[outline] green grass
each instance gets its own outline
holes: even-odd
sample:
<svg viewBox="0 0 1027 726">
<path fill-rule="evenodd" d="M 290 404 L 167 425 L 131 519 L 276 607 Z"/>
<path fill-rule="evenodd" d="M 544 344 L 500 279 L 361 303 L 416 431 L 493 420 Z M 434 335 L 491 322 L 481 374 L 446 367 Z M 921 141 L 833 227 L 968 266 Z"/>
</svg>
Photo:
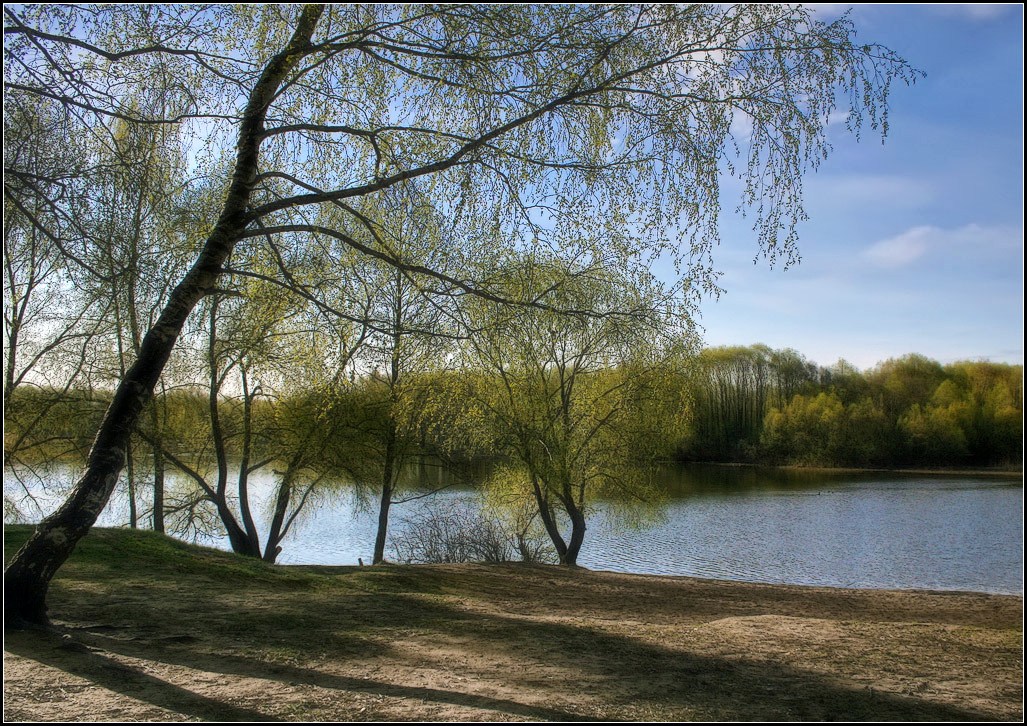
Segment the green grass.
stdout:
<svg viewBox="0 0 1027 726">
<path fill-rule="evenodd" d="M 223 551 L 190 544 L 152 531 L 141 530 L 93 528 L 87 536 L 81 540 L 65 567 L 70 574 L 88 570 L 97 575 L 116 576 L 127 579 L 149 579 L 159 576 L 199 577 L 214 581 L 258 581 L 268 584 L 311 584 L 320 577 L 315 573 L 278 568 L 253 558 L 240 557 Z M 5 563 L 20 548 L 34 528 L 26 525 L 7 525 L 5 529 Z"/>
<path fill-rule="evenodd" d="M 454 587 L 454 574 L 429 568 L 399 566 L 365 567 L 272 565 L 250 557 L 187 543 L 162 534 L 141 530 L 95 528 L 80 542 L 53 582 L 49 601 L 52 617 L 59 622 L 74 611 L 77 619 L 117 622 L 125 629 L 152 630 L 158 623 L 173 633 L 192 628 L 198 615 L 215 640 L 226 639 L 225 648 L 246 647 L 271 648 L 286 657 L 299 657 L 340 645 L 338 633 L 345 632 L 345 642 L 368 638 L 379 640 L 416 627 L 429 627 L 452 614 L 433 605 L 433 599 Z M 5 526 L 5 561 L 9 560 L 31 534 L 32 526 Z"/>
</svg>

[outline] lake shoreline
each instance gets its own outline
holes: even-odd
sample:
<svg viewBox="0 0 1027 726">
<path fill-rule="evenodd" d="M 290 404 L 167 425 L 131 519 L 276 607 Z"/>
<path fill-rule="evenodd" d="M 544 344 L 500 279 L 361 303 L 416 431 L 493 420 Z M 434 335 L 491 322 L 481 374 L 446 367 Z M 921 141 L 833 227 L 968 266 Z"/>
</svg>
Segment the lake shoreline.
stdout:
<svg viewBox="0 0 1027 726">
<path fill-rule="evenodd" d="M 58 633 L 5 632 L 4 720 L 116 720 L 464 721 L 623 720 L 635 721 L 1018 720 L 1023 716 L 1022 596 L 907 590 L 869 590 L 747 583 L 674 576 L 638 575 L 541 565 L 274 566 L 147 532 L 99 528 L 88 535 L 54 582 L 50 604 Z M 5 533 L 5 554 L 9 557 L 29 529 L 15 526 Z"/>
<path fill-rule="evenodd" d="M 631 577 L 652 577 L 701 583 L 721 584 L 727 586 L 752 586 L 774 588 L 795 588 L 800 589 L 849 591 L 861 593 L 904 593 L 915 594 L 1011 597 L 1022 600 L 1024 593 L 1020 591 L 980 590 L 953 588 L 907 587 L 870 587 L 766 581 L 667 574 L 630 572 L 597 568 L 579 567 L 578 569 L 602 575 L 606 574 Z M 514 566 L 522 563 L 505 563 Z M 282 565 L 286 566 L 304 566 L 302 565 Z"/>
<path fill-rule="evenodd" d="M 971 476 L 1005 478 L 1023 478 L 1023 469 L 985 469 L 971 467 L 963 468 L 956 467 L 938 468 L 921 467 L 915 468 L 888 467 L 878 468 L 809 466 L 792 464 L 788 465 L 762 464 L 746 462 L 712 462 L 670 460 L 662 463 L 685 467 L 695 466 L 700 467 L 748 468 L 763 470 L 779 470 L 785 472 L 792 472 L 836 474 L 890 474 L 940 476 Z"/>
</svg>

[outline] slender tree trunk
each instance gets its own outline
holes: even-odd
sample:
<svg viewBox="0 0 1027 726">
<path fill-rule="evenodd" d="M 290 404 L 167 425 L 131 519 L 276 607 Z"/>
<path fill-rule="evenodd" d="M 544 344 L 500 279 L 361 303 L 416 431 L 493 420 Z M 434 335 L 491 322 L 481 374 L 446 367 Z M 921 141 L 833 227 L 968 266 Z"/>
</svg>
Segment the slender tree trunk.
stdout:
<svg viewBox="0 0 1027 726">
<path fill-rule="evenodd" d="M 151 424 L 153 428 L 154 441 L 152 443 L 153 471 L 153 496 L 152 527 L 155 532 L 165 533 L 164 508 L 164 491 L 165 487 L 164 476 L 165 463 L 160 444 L 160 418 L 155 405 L 151 405 Z"/>
<path fill-rule="evenodd" d="M 388 522 L 393 492 L 392 480 L 393 476 L 391 456 L 387 452 L 379 509 L 377 530 L 372 563 L 377 564 L 384 562 L 384 553 L 387 535 Z"/>
<path fill-rule="evenodd" d="M 386 445 L 383 466 L 382 486 L 379 509 L 377 531 L 373 555 L 372 564 L 379 564 L 384 562 L 384 554 L 387 535 L 389 512 L 391 507 L 395 476 L 396 456 L 396 436 L 395 425 L 391 418 L 392 413 L 390 410 L 389 429 L 386 435 Z"/>
<path fill-rule="evenodd" d="M 403 282 L 405 278 L 401 271 L 396 270 L 395 285 L 393 302 L 392 339 L 388 384 L 389 388 L 389 407 L 386 413 L 387 420 L 381 496 L 380 500 L 377 531 L 372 560 L 372 564 L 384 563 L 384 553 L 387 536 L 388 522 L 396 476 L 396 469 L 399 464 L 397 453 L 398 432 L 395 417 L 398 404 L 397 389 L 401 372 L 401 339 L 403 332 Z"/>
<path fill-rule="evenodd" d="M 151 141 L 146 162 L 142 166 L 142 176 L 137 195 L 133 221 L 132 252 L 129 267 L 132 273 L 128 276 L 126 293 L 127 311 L 134 355 L 139 356 L 142 332 L 139 319 L 136 288 L 139 274 L 140 249 L 145 206 L 154 156 L 155 142 Z M 155 532 L 165 533 L 164 510 L 164 460 L 160 445 L 159 423 L 160 419 L 156 406 L 152 402 L 149 408 L 153 439 L 151 444 L 153 475 L 152 527 Z"/>
<path fill-rule="evenodd" d="M 126 354 L 124 340 L 124 326 L 120 310 L 120 303 L 121 295 L 115 285 L 114 294 L 114 304 L 113 309 L 117 343 L 119 370 L 119 375 L 123 378 L 126 372 L 125 364 L 126 360 Z M 132 529 L 137 528 L 137 517 L 135 497 L 135 481 L 133 452 L 130 438 L 126 448 L 126 470 L 129 507 L 129 524 Z M 111 274 L 114 275 L 113 268 L 113 256 L 112 254 Z M 138 345 L 134 352 L 138 355 Z"/>
<path fill-rule="evenodd" d="M 243 437 L 241 457 L 239 465 L 238 485 L 239 507 L 244 527 L 248 538 L 250 551 L 260 556 L 259 534 L 251 512 L 249 501 L 249 477 L 250 457 L 252 438 L 252 399 L 247 378 L 245 366 L 240 362 L 240 370 L 243 398 Z"/>
<path fill-rule="evenodd" d="M 226 530 L 232 550 L 236 553 L 256 557 L 260 556 L 259 548 L 254 549 L 249 534 L 239 523 L 228 503 L 227 493 L 228 473 L 228 461 L 223 430 L 221 425 L 219 396 L 222 380 L 219 374 L 217 351 L 217 298 L 210 307 L 209 317 L 208 363 L 209 367 L 208 400 L 208 412 L 211 428 L 211 434 L 217 467 L 217 480 L 214 490 L 215 495 L 214 502 L 220 519 Z"/>
<path fill-rule="evenodd" d="M 5 625 L 48 622 L 46 600 L 49 584 L 81 538 L 87 534 L 110 497 L 125 461 L 125 452 L 141 412 L 148 401 L 178 339 L 186 319 L 200 299 L 216 284 L 224 263 L 248 225 L 247 210 L 257 174 L 259 154 L 268 106 L 292 69 L 309 50 L 311 36 L 325 6 L 304 6 L 292 37 L 285 50 L 271 58 L 251 92 L 240 123 L 236 162 L 232 180 L 221 214 L 194 265 L 172 292 L 154 326 L 144 336 L 138 357 L 119 384 L 91 448 L 86 469 L 62 507 L 44 520 L 14 557 L 4 573 Z"/>
<path fill-rule="evenodd" d="M 277 492 L 274 514 L 267 538 L 265 550 L 262 559 L 267 562 L 273 564 L 276 560 L 282 549 L 279 543 L 282 537 L 282 530 L 291 494 L 291 475 L 288 471 L 280 483 Z"/>
<path fill-rule="evenodd" d="M 392 498 L 392 487 L 384 484 L 381 494 L 378 519 L 378 526 L 375 543 L 372 564 L 380 564 L 384 562 L 384 555 L 387 533 L 389 514 Z"/>
<path fill-rule="evenodd" d="M 3 404 L 4 420 L 7 421 L 11 402 L 15 387 L 15 376 L 16 360 L 18 349 L 18 342 L 21 319 L 19 315 L 12 315 L 9 330 L 8 343 L 5 353 L 6 363 L 3 393 Z M 10 289 L 14 290 L 13 283 Z"/>
<path fill-rule="evenodd" d="M 135 530 L 138 526 L 138 520 L 136 504 L 136 498 L 134 468 L 134 458 L 131 443 L 129 443 L 126 452 L 126 468 L 127 484 L 129 503 L 129 527 Z"/>
<path fill-rule="evenodd" d="M 292 522 L 306 500 L 306 496 L 302 497 L 294 510 L 291 518 L 287 522 L 288 507 L 292 498 L 295 482 L 304 460 L 301 446 L 290 461 L 278 485 L 274 512 L 268 534 L 262 560 L 273 564 L 282 551 L 280 544 Z"/>
</svg>

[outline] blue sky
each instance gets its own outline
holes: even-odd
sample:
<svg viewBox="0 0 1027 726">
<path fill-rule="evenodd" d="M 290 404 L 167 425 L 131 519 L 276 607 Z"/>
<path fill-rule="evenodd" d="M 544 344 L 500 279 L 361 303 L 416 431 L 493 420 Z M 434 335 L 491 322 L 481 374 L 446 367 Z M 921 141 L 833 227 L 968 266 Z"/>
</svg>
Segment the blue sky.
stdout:
<svg viewBox="0 0 1027 726">
<path fill-rule="evenodd" d="M 920 353 L 945 363 L 963 359 L 1023 363 L 1023 5 L 972 6 L 950 5 L 902 6 L 858 5 L 851 12 L 861 41 L 886 44 L 928 75 L 913 86 L 894 88 L 887 141 L 867 131 L 858 144 L 841 123 L 828 129 L 834 151 L 818 172 L 805 178 L 806 208 L 811 219 L 799 228 L 802 263 L 787 270 L 752 262 L 757 248 L 749 224 L 726 210 L 722 220 L 722 244 L 715 257 L 726 293 L 701 307 L 706 345 L 746 345 L 759 342 L 775 348 L 793 348 L 815 362 L 829 366 L 841 357 L 860 368 L 909 353 Z M 831 5 L 820 11 L 834 17 L 848 6 Z"/>
</svg>

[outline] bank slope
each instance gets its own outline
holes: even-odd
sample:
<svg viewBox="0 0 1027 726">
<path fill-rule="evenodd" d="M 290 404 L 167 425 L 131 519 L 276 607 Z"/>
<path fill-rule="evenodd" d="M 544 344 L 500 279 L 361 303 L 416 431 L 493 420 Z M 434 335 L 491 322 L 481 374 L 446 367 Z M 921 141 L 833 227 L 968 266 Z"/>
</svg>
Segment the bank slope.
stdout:
<svg viewBox="0 0 1027 726">
<path fill-rule="evenodd" d="M 516 565 L 389 566 L 370 568 L 273 566 L 146 532 L 97 529 L 87 537 L 54 582 L 51 603 L 55 632 L 5 632 L 4 717 L 13 720 L 760 720 L 1016 720 L 1022 718 L 1022 598 L 979 594 L 856 590 L 762 585 Z M 30 531 L 27 527 L 5 527 L 5 557 L 9 558 Z"/>
</svg>

